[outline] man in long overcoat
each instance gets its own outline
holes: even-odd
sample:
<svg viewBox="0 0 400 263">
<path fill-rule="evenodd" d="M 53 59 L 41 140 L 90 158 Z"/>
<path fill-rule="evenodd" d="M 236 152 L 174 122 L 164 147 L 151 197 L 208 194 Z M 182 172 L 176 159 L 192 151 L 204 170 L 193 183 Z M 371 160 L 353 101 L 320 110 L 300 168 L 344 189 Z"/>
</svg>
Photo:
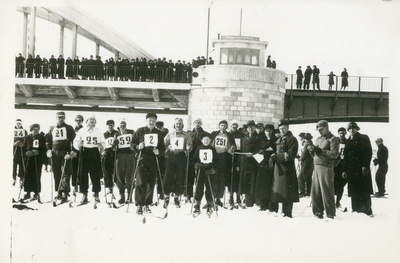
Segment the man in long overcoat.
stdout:
<svg viewBox="0 0 400 263">
<path fill-rule="evenodd" d="M 298 150 L 298 142 L 289 129 L 289 125 L 287 120 L 280 120 L 278 126 L 281 134 L 276 143 L 276 153 L 271 155 L 270 161 L 274 166 L 274 181 L 272 190 L 271 203 L 282 203 L 282 212 L 285 217 L 292 217 L 293 202 L 299 202 L 298 185 L 296 173 L 295 160 Z M 275 207 L 275 213 L 278 209 L 278 206 Z"/>
</svg>

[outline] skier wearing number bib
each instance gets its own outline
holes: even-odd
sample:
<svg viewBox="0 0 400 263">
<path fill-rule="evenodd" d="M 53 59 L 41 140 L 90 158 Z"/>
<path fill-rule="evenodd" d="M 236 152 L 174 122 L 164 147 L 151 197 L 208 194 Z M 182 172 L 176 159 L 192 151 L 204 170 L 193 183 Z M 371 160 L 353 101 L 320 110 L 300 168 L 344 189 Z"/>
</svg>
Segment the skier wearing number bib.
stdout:
<svg viewBox="0 0 400 263">
<path fill-rule="evenodd" d="M 90 179 L 92 183 L 92 191 L 94 195 L 95 202 L 100 202 L 99 195 L 101 188 L 100 182 L 102 170 L 101 171 L 100 151 L 102 151 L 104 147 L 104 143 L 103 136 L 102 132 L 96 127 L 96 119 L 94 115 L 93 115 L 86 120 L 87 126 L 79 130 L 74 140 L 73 144 L 75 149 L 82 149 L 81 153 L 82 163 L 81 172 L 79 175 L 79 189 L 83 196 L 81 203 L 83 204 L 88 202 L 87 195 L 89 185 L 88 174 L 90 174 Z"/>
<path fill-rule="evenodd" d="M 74 149 L 76 148 L 72 149 L 76 152 L 77 156 L 77 157 L 72 159 L 72 185 L 74 188 L 74 193 L 78 191 L 77 178 L 79 171 L 78 172 L 79 166 L 79 160 L 80 156 L 79 149 Z M 74 127 L 75 133 L 76 135 L 80 129 L 83 128 L 82 122 L 83 124 L 84 119 L 82 115 L 77 115 L 75 118 L 76 126 Z"/>
<path fill-rule="evenodd" d="M 196 213 L 200 213 L 200 204 L 204 194 L 204 187 L 206 188 L 205 193 L 207 204 L 207 213 L 212 212 L 213 203 L 212 188 L 212 184 L 209 180 L 209 175 L 214 175 L 216 173 L 215 168 L 215 157 L 217 153 L 214 147 L 210 145 L 211 139 L 210 140 L 211 135 L 207 133 L 203 133 L 201 139 L 202 144 L 196 150 L 194 154 L 193 160 L 195 163 L 195 170 L 199 171 L 196 183 L 194 199 L 195 199 L 194 212 Z"/>
<path fill-rule="evenodd" d="M 113 146 L 117 147 L 116 168 L 116 174 L 117 186 L 119 190 L 120 194 L 120 200 L 118 201 L 119 205 L 129 201 L 132 201 L 131 194 L 133 190 L 131 187 L 134 174 L 135 166 L 135 153 L 133 149 L 132 141 L 135 130 L 127 129 L 127 125 L 126 120 L 123 118 L 119 120 L 119 131 L 115 132 Z M 125 199 L 125 189 L 127 190 L 128 197 L 129 198 Z"/>
<path fill-rule="evenodd" d="M 107 127 L 107 131 L 103 133 L 105 144 L 105 149 L 102 153 L 102 163 L 104 170 L 104 177 L 105 187 L 109 189 L 109 193 L 113 195 L 113 187 L 114 181 L 117 178 L 113 178 L 115 161 L 115 149 L 113 148 L 113 144 L 115 135 L 117 132 L 114 128 L 115 123 L 114 120 L 108 120 L 106 123 Z"/>
<path fill-rule="evenodd" d="M 50 134 L 46 138 L 47 153 L 47 157 L 51 158 L 52 162 L 52 170 L 54 175 L 55 185 L 55 189 L 58 193 L 55 199 L 60 199 L 66 203 L 68 194 L 70 190 L 70 186 L 71 166 L 71 157 L 74 157 L 74 154 L 70 155 L 71 149 L 71 145 L 75 136 L 74 128 L 72 126 L 65 123 L 65 119 L 66 117 L 64 111 L 56 113 L 57 124 L 53 128 Z"/>
<path fill-rule="evenodd" d="M 238 207 L 234 202 L 234 193 L 236 193 L 236 203 L 241 203 L 241 201 L 239 193 L 239 169 L 237 169 L 239 166 L 239 154 L 234 154 L 232 167 L 232 171 L 233 173 L 229 179 L 228 177 L 227 185 L 230 192 L 229 204 L 231 209 L 235 208 L 239 208 Z M 232 120 L 230 125 L 231 129 L 229 133 L 233 136 L 235 143 L 235 152 L 237 153 L 241 152 L 241 139 L 245 136 L 243 132 L 239 131 L 239 125 L 237 120 Z"/>
<path fill-rule="evenodd" d="M 13 154 L 14 152 L 13 161 L 13 185 L 15 185 L 16 181 L 16 177 L 22 178 L 24 171 L 23 158 L 25 158 L 24 154 L 23 143 L 25 137 L 28 134 L 26 130 L 22 127 L 22 123 L 21 119 L 17 119 L 16 122 L 14 129 L 14 141 Z M 17 172 L 18 169 L 18 174 Z"/>
<path fill-rule="evenodd" d="M 147 213 L 151 212 L 149 207 L 152 203 L 153 194 L 154 188 L 157 178 L 159 178 L 158 163 L 156 159 L 159 154 L 163 154 L 165 150 L 165 146 L 164 141 L 160 139 L 162 135 L 160 131 L 154 127 L 158 116 L 154 113 L 147 113 L 146 118 L 147 126 L 139 128 L 133 137 L 133 145 L 138 152 L 141 152 L 137 170 L 136 181 L 135 201 L 137 208 L 137 214 L 143 214 L 143 207 Z"/>
<path fill-rule="evenodd" d="M 37 199 L 39 194 L 41 190 L 40 177 L 41 179 L 41 169 L 46 152 L 46 148 L 45 139 L 44 135 L 39 133 L 40 128 L 40 124 L 31 124 L 30 129 L 31 133 L 25 137 L 24 146 L 26 149 L 26 156 L 28 156 L 26 171 L 24 181 L 24 190 L 26 193 L 24 199 L 30 199 L 30 193 L 34 192 L 33 199 Z"/>
<path fill-rule="evenodd" d="M 228 124 L 226 120 L 219 121 L 219 130 L 211 133 L 212 140 L 211 144 L 215 149 L 217 153 L 215 157 L 215 161 L 217 173 L 213 176 L 211 178 L 213 189 L 214 198 L 216 198 L 216 204 L 222 208 L 223 204 L 220 199 L 223 197 L 225 188 L 227 182 L 231 176 L 231 157 L 234 151 L 235 146 L 235 142 L 233 136 L 226 131 Z"/>
<path fill-rule="evenodd" d="M 174 125 L 174 130 L 167 134 L 164 140 L 167 149 L 166 154 L 166 165 L 165 176 L 163 181 L 165 194 L 164 206 L 167 207 L 169 202 L 169 196 L 171 193 L 175 193 L 174 199 L 174 203 L 178 208 L 180 207 L 179 196 L 183 194 L 185 189 L 185 185 L 186 179 L 185 177 L 186 173 L 187 159 L 188 157 L 186 153 L 187 151 L 191 151 L 192 147 L 192 142 L 191 138 L 187 132 L 183 131 L 183 127 L 184 127 L 182 118 L 176 118 Z"/>
</svg>

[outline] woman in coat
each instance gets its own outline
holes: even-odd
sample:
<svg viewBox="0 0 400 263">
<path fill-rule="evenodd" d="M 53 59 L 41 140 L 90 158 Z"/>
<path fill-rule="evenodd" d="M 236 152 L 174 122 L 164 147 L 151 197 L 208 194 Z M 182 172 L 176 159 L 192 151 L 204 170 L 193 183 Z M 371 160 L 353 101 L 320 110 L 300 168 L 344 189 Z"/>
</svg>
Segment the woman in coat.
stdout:
<svg viewBox="0 0 400 263">
<path fill-rule="evenodd" d="M 284 217 L 292 217 L 293 202 L 299 202 L 298 185 L 296 173 L 295 160 L 298 150 L 298 141 L 289 130 L 289 123 L 285 120 L 281 120 L 278 125 L 281 135 L 281 136 L 276 143 L 276 153 L 272 154 L 270 159 L 271 167 L 273 164 L 274 170 L 274 180 L 272 190 L 271 202 L 273 205 L 272 210 L 276 212 L 278 211 L 278 203 L 282 203 L 282 212 Z"/>
</svg>

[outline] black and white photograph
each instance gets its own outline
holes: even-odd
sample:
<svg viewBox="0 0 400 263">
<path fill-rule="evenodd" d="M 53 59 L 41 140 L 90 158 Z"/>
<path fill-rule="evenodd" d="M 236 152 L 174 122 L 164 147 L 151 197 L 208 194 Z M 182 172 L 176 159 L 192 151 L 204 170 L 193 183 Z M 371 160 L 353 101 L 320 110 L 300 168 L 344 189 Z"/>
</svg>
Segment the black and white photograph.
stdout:
<svg viewBox="0 0 400 263">
<path fill-rule="evenodd" d="M 169 263 L 192 262 L 350 262 L 399 262 L 400 234 L 399 175 L 398 113 L 400 74 L 400 2 L 396 0 L 264 0 L 170 0 L 3 1 L 0 5 L 0 21 L 2 28 L 0 79 L 0 111 L 3 128 L 1 192 L 0 262 L 20 263 L 75 262 L 158 262 Z"/>
</svg>

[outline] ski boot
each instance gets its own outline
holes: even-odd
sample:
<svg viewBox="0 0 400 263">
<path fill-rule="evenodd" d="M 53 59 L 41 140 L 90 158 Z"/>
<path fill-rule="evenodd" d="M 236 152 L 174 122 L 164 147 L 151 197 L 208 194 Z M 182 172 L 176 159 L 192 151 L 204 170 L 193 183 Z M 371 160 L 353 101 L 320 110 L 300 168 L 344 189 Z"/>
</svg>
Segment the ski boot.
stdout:
<svg viewBox="0 0 400 263">
<path fill-rule="evenodd" d="M 182 207 L 180 206 L 180 202 L 178 198 L 179 197 L 175 197 L 174 199 L 174 203 L 177 208 L 178 208 Z"/>
<path fill-rule="evenodd" d="M 81 204 L 83 205 L 84 204 L 88 203 L 87 193 L 83 193 L 83 197 L 80 203 Z"/>
<path fill-rule="evenodd" d="M 153 213 L 152 212 L 147 204 L 146 206 L 145 204 L 144 208 L 144 212 L 149 214 Z"/>
<path fill-rule="evenodd" d="M 169 204 L 169 196 L 166 196 L 164 200 L 164 203 L 163 208 L 166 209 L 167 209 L 167 208 Z"/>
<path fill-rule="evenodd" d="M 142 206 L 137 206 L 136 214 L 137 213 L 139 215 L 143 215 L 143 210 Z"/>
<path fill-rule="evenodd" d="M 99 203 L 100 201 L 99 195 L 98 192 L 96 193 L 94 193 L 94 198 L 95 202 Z"/>
</svg>

